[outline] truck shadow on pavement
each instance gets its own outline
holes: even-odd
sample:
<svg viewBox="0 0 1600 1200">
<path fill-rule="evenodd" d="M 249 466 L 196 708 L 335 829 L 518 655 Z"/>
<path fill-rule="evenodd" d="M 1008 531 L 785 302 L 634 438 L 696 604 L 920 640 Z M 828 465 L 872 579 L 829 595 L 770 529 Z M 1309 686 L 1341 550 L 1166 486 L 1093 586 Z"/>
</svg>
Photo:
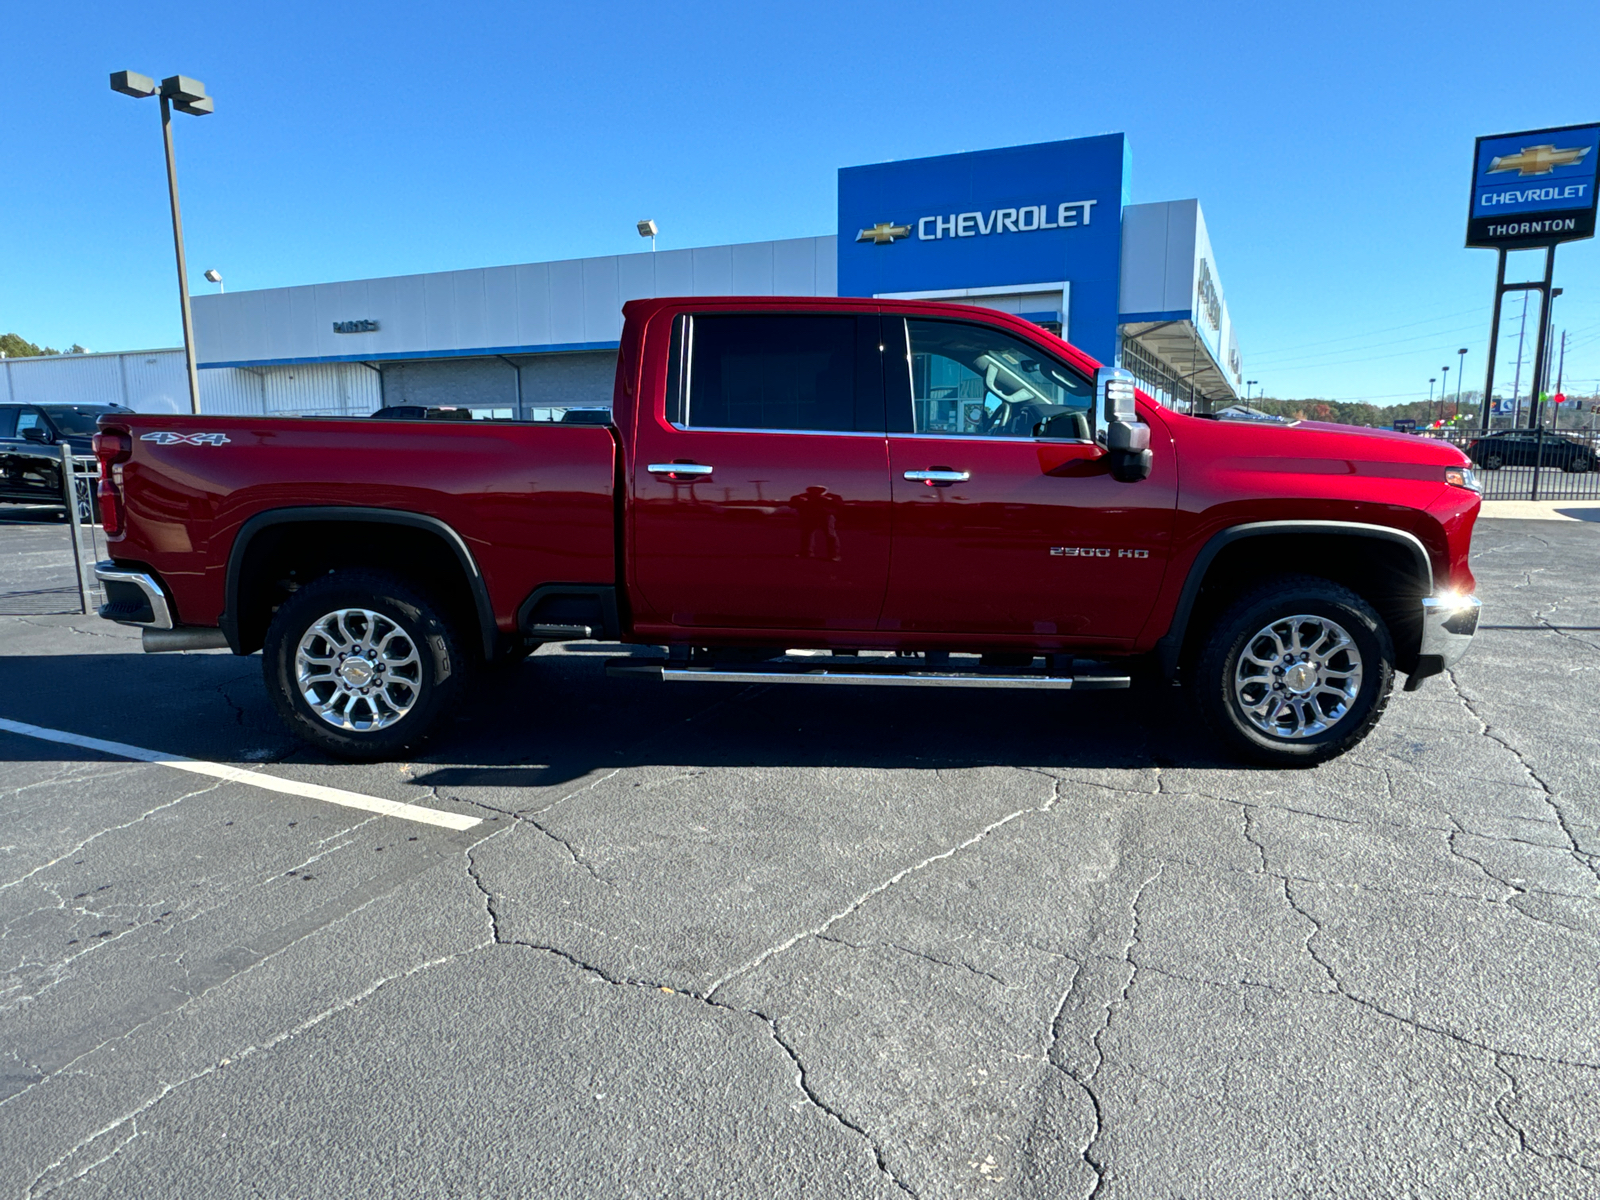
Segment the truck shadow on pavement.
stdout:
<svg viewBox="0 0 1600 1200">
<path fill-rule="evenodd" d="M 599 653 L 543 653 L 497 675 L 478 679 L 466 699 L 413 760 L 411 782 L 441 787 L 543 788 L 582 778 L 594 771 L 637 766 L 927 768 L 1003 766 L 1130 768 L 1180 766 L 1237 769 L 1240 764 L 1219 753 L 1175 689 L 1150 680 L 1127 691 L 1082 693 L 1015 690 L 824 687 L 800 685 L 670 684 L 608 678 Z M 102 653 L 0 657 L 0 717 L 214 762 L 344 765 L 305 746 L 283 729 L 267 698 L 259 655 L 241 659 L 221 652 L 155 655 Z M 60 760 L 62 747 L 23 737 L 0 736 L 0 761 Z"/>
</svg>

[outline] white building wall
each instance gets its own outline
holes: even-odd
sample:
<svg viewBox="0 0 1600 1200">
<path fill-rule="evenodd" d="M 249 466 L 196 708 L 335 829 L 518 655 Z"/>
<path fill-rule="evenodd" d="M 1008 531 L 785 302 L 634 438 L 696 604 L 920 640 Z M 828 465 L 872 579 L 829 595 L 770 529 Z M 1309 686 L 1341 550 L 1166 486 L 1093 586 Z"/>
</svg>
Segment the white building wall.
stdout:
<svg viewBox="0 0 1600 1200">
<path fill-rule="evenodd" d="M 836 295 L 836 237 L 830 236 L 487 268 L 192 297 L 198 358 L 203 365 L 260 365 L 310 361 L 406 359 L 479 354 L 518 354 L 614 348 L 622 330 L 622 306 L 627 300 L 675 295 Z M 334 322 L 376 320 L 376 332 L 334 333 Z"/>
<path fill-rule="evenodd" d="M 1165 319 L 1192 319 L 1198 275 L 1197 239 L 1204 237 L 1198 202 L 1192 199 L 1127 206 L 1124 210 L 1119 307 L 1123 321 L 1146 314 L 1169 314 Z"/>
</svg>

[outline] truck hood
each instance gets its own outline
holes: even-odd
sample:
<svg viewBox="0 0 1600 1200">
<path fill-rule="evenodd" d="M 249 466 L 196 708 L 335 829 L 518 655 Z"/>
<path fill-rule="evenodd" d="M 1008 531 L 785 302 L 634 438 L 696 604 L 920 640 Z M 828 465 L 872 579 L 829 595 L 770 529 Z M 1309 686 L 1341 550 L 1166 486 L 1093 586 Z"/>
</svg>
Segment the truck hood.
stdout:
<svg viewBox="0 0 1600 1200">
<path fill-rule="evenodd" d="M 1316 421 L 1301 421 L 1284 425 L 1226 421 L 1212 422 L 1204 418 L 1180 418 L 1227 429 L 1229 446 L 1240 454 L 1304 458 L 1447 466 L 1470 466 L 1470 461 L 1461 450 L 1444 440 L 1387 430 Z"/>
</svg>

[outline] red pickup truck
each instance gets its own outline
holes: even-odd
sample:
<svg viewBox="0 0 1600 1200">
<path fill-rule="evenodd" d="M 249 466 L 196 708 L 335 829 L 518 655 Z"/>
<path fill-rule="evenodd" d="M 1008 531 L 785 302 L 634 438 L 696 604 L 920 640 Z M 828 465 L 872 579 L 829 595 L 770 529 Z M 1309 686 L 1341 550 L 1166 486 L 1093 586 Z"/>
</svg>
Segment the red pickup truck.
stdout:
<svg viewBox="0 0 1600 1200">
<path fill-rule="evenodd" d="M 544 642 L 599 638 L 660 649 L 611 660 L 611 673 L 667 680 L 1076 689 L 1126 687 L 1138 671 L 1182 683 L 1223 739 L 1241 753 L 1279 765 L 1323 761 L 1360 741 L 1382 714 L 1397 670 L 1412 688 L 1462 655 L 1478 625 L 1468 551 L 1480 494 L 1466 457 L 1431 439 L 1304 422 L 1270 427 L 1175 414 L 1135 391 L 1132 380 L 1018 317 L 963 305 L 843 299 L 691 298 L 628 303 L 609 425 L 115 414 L 100 421 L 101 505 L 112 559 L 98 565 L 108 619 L 142 627 L 147 651 L 225 646 L 241 656 L 262 649 L 266 686 L 288 726 L 316 747 L 352 759 L 395 756 L 414 746 L 477 670 L 517 659 Z"/>
</svg>

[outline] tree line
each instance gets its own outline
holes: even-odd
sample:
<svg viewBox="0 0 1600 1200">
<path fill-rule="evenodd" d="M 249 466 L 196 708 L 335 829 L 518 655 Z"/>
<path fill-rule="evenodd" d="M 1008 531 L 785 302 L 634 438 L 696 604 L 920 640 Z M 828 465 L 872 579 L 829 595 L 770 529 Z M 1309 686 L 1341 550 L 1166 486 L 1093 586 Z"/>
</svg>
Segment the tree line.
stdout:
<svg viewBox="0 0 1600 1200">
<path fill-rule="evenodd" d="M 85 347 L 75 343 L 64 352 L 47 346 L 41 346 L 26 340 L 20 335 L 13 332 L 0 334 L 0 357 L 17 358 L 59 355 L 63 353 L 72 354 L 88 353 Z"/>
<path fill-rule="evenodd" d="M 1447 425 L 1478 427 L 1482 392 L 1463 392 L 1458 406 L 1453 394 L 1442 402 L 1422 400 L 1381 407 L 1370 402 L 1309 398 L 1303 399 L 1253 398 L 1246 402 L 1249 407 L 1268 414 L 1299 420 L 1312 420 L 1368 427 L 1392 427 L 1397 418 L 1414 420 L 1420 429 L 1441 420 Z M 1567 393 L 1567 402 L 1559 407 L 1559 423 L 1562 428 L 1588 427 L 1600 395 Z"/>
</svg>

